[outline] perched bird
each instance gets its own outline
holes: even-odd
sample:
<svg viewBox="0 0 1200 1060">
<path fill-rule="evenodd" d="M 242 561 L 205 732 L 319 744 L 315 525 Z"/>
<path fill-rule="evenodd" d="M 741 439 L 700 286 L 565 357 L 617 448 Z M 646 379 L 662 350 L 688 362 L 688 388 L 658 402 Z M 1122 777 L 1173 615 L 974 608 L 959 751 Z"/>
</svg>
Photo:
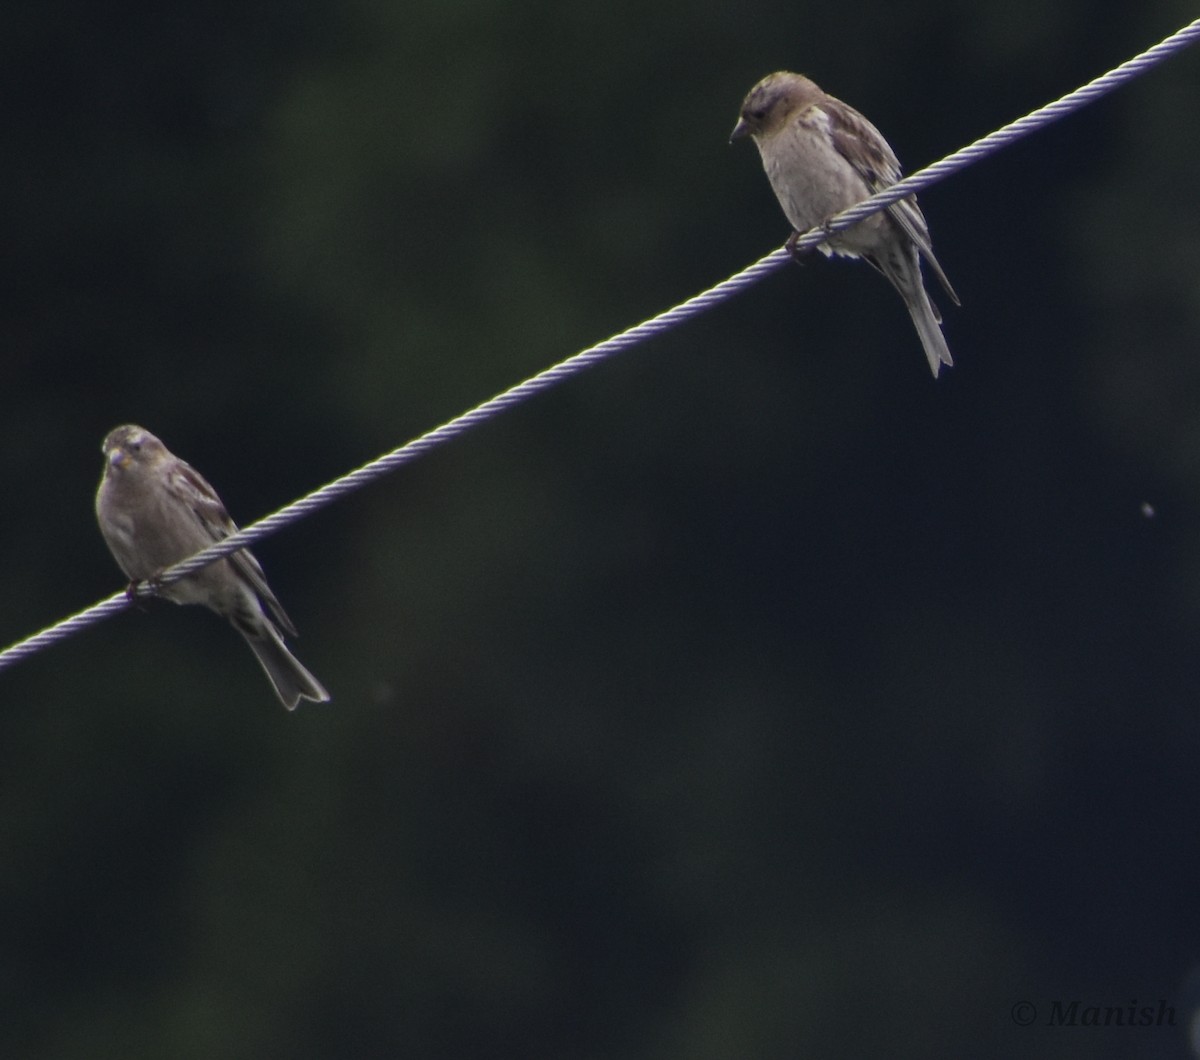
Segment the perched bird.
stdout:
<svg viewBox="0 0 1200 1060">
<path fill-rule="evenodd" d="M 756 143 L 773 190 L 795 232 L 787 242 L 791 251 L 800 235 L 901 179 L 899 160 L 878 130 L 856 110 L 826 93 L 804 75 L 778 71 L 761 80 L 746 96 L 730 141 L 750 136 Z M 940 329 L 941 317 L 924 288 L 920 267 L 922 256 L 956 306 L 960 302 L 932 250 L 927 224 L 913 196 L 897 202 L 818 245 L 822 253 L 864 258 L 892 283 L 906 303 L 935 378 L 941 364 L 952 365 L 952 358 Z"/>
<path fill-rule="evenodd" d="M 237 531 L 215 491 L 197 471 L 169 451 L 157 437 L 141 427 L 126 424 L 111 431 L 104 440 L 105 468 L 95 501 L 99 527 L 117 563 L 132 581 L 154 580 L 162 571 Z M 321 703 L 331 700 L 328 692 L 286 648 L 281 631 L 296 636 L 295 628 L 267 584 L 261 566 L 247 550 L 240 550 L 162 589 L 160 594 L 178 604 L 202 604 L 229 620 L 249 644 L 283 704 L 291 711 L 303 699 Z"/>
</svg>

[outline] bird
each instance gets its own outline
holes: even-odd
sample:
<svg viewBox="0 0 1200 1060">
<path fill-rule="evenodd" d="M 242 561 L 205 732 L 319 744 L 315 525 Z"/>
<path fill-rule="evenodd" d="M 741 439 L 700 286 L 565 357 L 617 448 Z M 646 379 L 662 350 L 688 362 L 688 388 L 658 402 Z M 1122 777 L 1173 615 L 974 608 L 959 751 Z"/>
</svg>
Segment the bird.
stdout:
<svg viewBox="0 0 1200 1060">
<path fill-rule="evenodd" d="M 194 468 L 171 452 L 155 435 L 140 426 L 128 424 L 112 429 L 103 440 L 104 469 L 94 505 L 101 533 L 120 568 L 131 581 L 130 591 L 138 581 L 154 581 L 164 570 L 238 531 L 214 489 Z M 284 634 L 296 636 L 296 629 L 268 585 L 261 566 L 245 548 L 167 586 L 158 586 L 159 594 L 177 604 L 202 604 L 228 620 L 248 643 L 284 706 L 291 711 L 302 700 L 328 703 L 331 695 L 285 646 Z"/>
<path fill-rule="evenodd" d="M 902 171 L 895 153 L 874 125 L 851 106 L 828 94 L 804 75 L 780 70 L 760 80 L 744 98 L 730 142 L 750 136 L 758 148 L 767 177 L 794 232 L 786 245 L 796 255 L 796 242 L 803 233 L 824 224 L 829 218 L 899 181 Z M 920 268 L 923 258 L 954 305 L 962 304 L 933 253 L 928 226 L 912 195 L 832 236 L 817 246 L 827 256 L 862 257 L 891 282 L 906 303 L 935 379 L 941 366 L 954 364 L 941 330 L 941 315 L 926 292 Z"/>
</svg>

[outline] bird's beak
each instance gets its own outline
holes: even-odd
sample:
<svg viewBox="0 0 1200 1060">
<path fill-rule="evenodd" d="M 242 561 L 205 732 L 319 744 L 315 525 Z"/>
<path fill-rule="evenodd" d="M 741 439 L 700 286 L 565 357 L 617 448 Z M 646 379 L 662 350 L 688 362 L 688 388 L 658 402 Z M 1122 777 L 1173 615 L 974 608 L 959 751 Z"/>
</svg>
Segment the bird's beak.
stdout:
<svg viewBox="0 0 1200 1060">
<path fill-rule="evenodd" d="M 131 462 L 131 457 L 127 451 L 119 447 L 110 451 L 108 455 L 108 461 L 111 466 L 120 468 L 123 470 L 127 468 Z"/>
<path fill-rule="evenodd" d="M 744 118 L 740 118 L 732 131 L 729 142 L 732 143 L 744 138 L 752 133 L 750 126 Z"/>
</svg>

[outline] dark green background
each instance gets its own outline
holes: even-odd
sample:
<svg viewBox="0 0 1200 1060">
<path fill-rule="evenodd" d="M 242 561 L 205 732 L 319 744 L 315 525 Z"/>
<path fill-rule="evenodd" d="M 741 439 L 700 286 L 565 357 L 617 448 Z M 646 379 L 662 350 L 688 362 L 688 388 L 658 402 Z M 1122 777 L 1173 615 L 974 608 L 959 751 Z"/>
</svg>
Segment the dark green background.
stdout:
<svg viewBox="0 0 1200 1060">
<path fill-rule="evenodd" d="M 1200 52 L 1195 51 L 923 196 L 939 256 L 964 301 L 945 315 L 957 366 L 934 384 L 900 300 L 867 266 L 819 261 L 776 274 L 734 301 L 564 385 L 262 545 L 257 552 L 303 634 L 297 651 L 335 696 L 286 715 L 239 638 L 201 608 L 125 613 L 0 676 L 0 1056 L 24 1058 L 399 1057 L 725 1058 L 856 1057 L 1182 1057 L 1200 989 L 1200 356 Z M 726 145 L 744 91 L 771 69 L 798 68 L 869 115 L 914 170 L 1113 66 L 1195 16 L 1181 0 L 1126 4 L 1040 0 L 734 4 L 537 2 L 97 4 L 51 0 L 0 19 L 0 487 L 4 497 L 0 642 L 9 643 L 121 586 L 90 511 L 106 430 L 140 421 L 215 482 L 236 519 L 248 522 L 554 362 L 697 292 L 782 243 L 788 230 L 750 145 Z M 1051 1001 L 1155 1004 L 1175 1005 L 1176 1029 L 1046 1028 Z M 1009 1012 L 1022 999 L 1037 1005 L 1039 1026 L 1016 1028 Z"/>
</svg>

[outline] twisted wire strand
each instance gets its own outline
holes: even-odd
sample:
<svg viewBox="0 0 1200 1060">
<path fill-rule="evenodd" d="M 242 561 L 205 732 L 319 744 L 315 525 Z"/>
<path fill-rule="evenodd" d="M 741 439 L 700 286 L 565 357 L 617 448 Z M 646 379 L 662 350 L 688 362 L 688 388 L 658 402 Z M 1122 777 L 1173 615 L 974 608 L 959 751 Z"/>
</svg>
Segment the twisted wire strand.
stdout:
<svg viewBox="0 0 1200 1060">
<path fill-rule="evenodd" d="M 156 585 L 142 582 L 128 592 L 119 592 L 0 651 L 0 672 L 128 607 L 134 600 L 156 595 L 158 587 L 167 586 L 221 558 L 257 542 L 382 477 L 494 417 L 598 363 L 698 316 L 785 266 L 791 255 L 781 247 L 715 286 L 650 319 L 555 364 L 396 449 L 357 468 L 161 573 Z M 1200 38 L 1199 18 L 1147 50 L 1053 102 L 1035 110 L 831 218 L 827 223 L 804 234 L 796 243 L 797 251 L 812 249 L 830 237 L 899 200 L 924 189 L 1072 113 L 1140 75 Z"/>
<path fill-rule="evenodd" d="M 1080 109 L 1139 76 L 1200 39 L 1200 18 L 1150 48 L 1062 97 L 992 132 L 831 218 L 823 225 L 804 234 L 795 244 L 798 251 L 812 249 L 832 234 L 844 230 L 893 203 L 926 188 Z"/>
<path fill-rule="evenodd" d="M 259 541 L 380 478 L 422 455 L 602 360 L 667 330 L 723 301 L 787 263 L 790 255 L 780 248 L 725 281 L 652 318 L 548 368 L 398 448 L 350 472 L 162 572 L 153 585 L 142 581 L 128 591 L 117 593 L 14 644 L 0 653 L 0 672 L 55 643 L 77 633 L 130 606 L 133 600 L 156 596 L 159 590 L 223 557 Z"/>
</svg>

